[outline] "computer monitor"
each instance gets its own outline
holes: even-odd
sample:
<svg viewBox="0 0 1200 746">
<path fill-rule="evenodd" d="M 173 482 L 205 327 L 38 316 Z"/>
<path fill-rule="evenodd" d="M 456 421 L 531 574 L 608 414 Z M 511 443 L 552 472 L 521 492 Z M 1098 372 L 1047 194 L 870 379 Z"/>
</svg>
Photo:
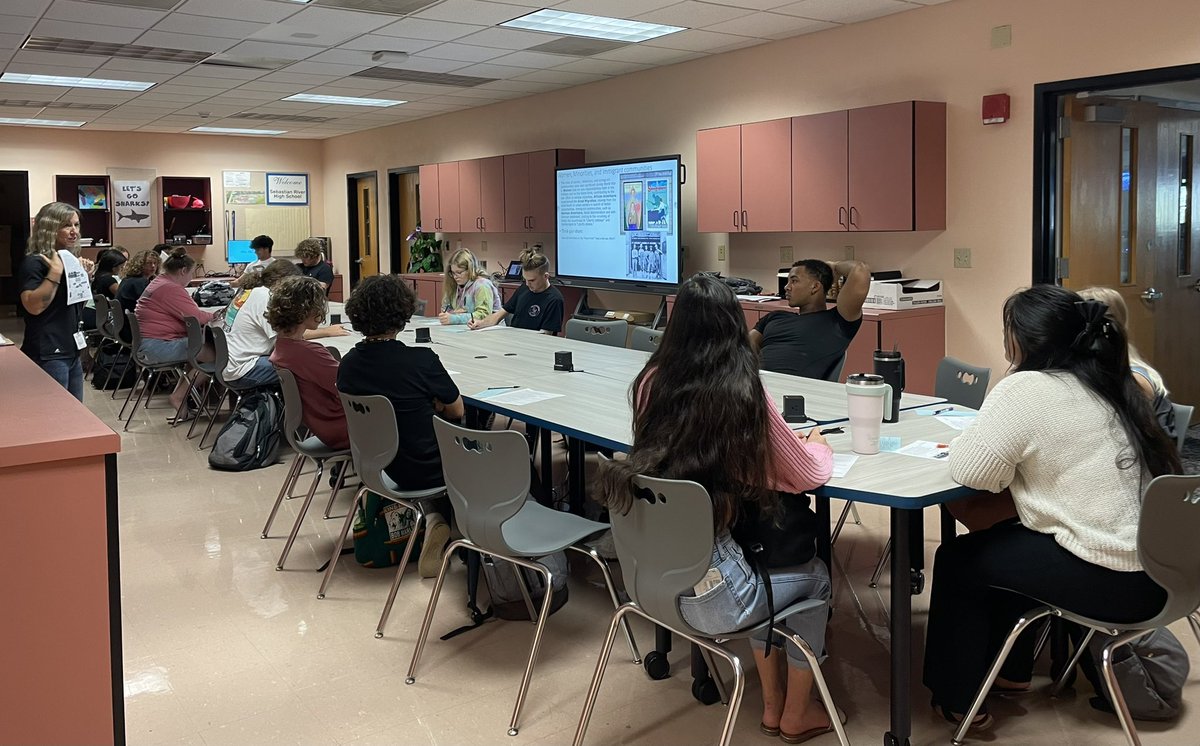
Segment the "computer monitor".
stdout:
<svg viewBox="0 0 1200 746">
<path fill-rule="evenodd" d="M 256 253 L 251 247 L 251 240 L 228 240 L 227 245 L 226 258 L 228 264 L 246 264 L 256 261 L 257 257 Z"/>
</svg>

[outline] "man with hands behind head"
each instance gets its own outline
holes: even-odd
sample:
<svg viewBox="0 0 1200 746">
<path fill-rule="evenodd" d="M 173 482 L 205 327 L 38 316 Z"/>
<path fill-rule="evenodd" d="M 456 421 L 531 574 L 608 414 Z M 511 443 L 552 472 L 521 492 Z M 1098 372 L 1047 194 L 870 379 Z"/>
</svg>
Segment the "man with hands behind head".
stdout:
<svg viewBox="0 0 1200 746">
<path fill-rule="evenodd" d="M 869 290 L 871 279 L 869 267 L 864 262 L 849 260 L 836 263 L 813 259 L 796 261 L 791 269 L 785 289 L 786 301 L 797 312 L 785 311 L 773 312 L 762 318 L 750 333 L 751 344 L 760 352 L 760 367 L 764 370 L 818 379 L 826 379 L 836 370 L 862 323 L 862 307 Z M 843 277 L 835 308 L 827 308 L 827 294 L 839 279 Z"/>
</svg>

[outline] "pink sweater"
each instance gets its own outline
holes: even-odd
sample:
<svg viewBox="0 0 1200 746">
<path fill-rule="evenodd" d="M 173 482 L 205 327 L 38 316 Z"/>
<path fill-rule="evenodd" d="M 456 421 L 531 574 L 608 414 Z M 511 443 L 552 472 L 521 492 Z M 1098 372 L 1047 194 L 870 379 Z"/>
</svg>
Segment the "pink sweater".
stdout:
<svg viewBox="0 0 1200 746">
<path fill-rule="evenodd" d="M 168 341 L 187 337 L 187 333 L 184 319 L 188 317 L 196 318 L 202 324 L 208 323 L 216 313 L 200 309 L 184 287 L 164 275 L 159 275 L 152 280 L 137 302 L 135 313 L 143 338 L 163 340 Z"/>
</svg>

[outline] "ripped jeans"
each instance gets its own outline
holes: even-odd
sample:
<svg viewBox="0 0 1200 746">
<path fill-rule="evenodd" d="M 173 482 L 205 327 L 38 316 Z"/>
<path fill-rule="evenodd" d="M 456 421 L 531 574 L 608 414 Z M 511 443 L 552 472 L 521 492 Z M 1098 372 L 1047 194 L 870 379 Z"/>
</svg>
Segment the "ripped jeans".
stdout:
<svg viewBox="0 0 1200 746">
<path fill-rule="evenodd" d="M 696 631 L 715 636 L 746 628 L 765 621 L 769 616 L 765 586 L 759 576 L 752 571 L 744 558 L 740 545 L 726 532 L 716 538 L 710 567 L 720 572 L 721 582 L 698 597 L 681 595 L 678 600 L 681 615 Z M 769 573 L 775 610 L 779 611 L 798 601 L 812 598 L 827 600 L 831 597 L 831 583 L 828 570 L 822 559 L 814 558 L 808 562 L 792 567 L 772 569 Z M 828 618 L 828 607 L 822 606 L 775 621 L 807 641 L 819 662 L 825 659 L 825 631 Z M 784 645 L 790 665 L 800 668 L 809 668 L 808 662 L 793 645 Z M 757 650 L 765 650 L 767 633 L 765 629 L 751 638 L 751 645 Z"/>
</svg>

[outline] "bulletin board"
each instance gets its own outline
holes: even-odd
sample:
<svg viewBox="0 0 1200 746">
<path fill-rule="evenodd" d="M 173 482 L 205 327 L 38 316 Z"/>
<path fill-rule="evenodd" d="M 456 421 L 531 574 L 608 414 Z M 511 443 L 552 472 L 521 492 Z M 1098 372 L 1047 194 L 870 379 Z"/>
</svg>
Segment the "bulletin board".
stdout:
<svg viewBox="0 0 1200 746">
<path fill-rule="evenodd" d="M 222 172 L 222 201 L 227 239 L 250 239 L 258 235 L 268 235 L 274 240 L 275 256 L 291 257 L 298 242 L 311 236 L 311 214 L 309 205 L 268 204 L 267 183 L 268 171 L 235 171 L 227 170 Z M 303 174 L 307 183 L 307 174 Z"/>
</svg>

